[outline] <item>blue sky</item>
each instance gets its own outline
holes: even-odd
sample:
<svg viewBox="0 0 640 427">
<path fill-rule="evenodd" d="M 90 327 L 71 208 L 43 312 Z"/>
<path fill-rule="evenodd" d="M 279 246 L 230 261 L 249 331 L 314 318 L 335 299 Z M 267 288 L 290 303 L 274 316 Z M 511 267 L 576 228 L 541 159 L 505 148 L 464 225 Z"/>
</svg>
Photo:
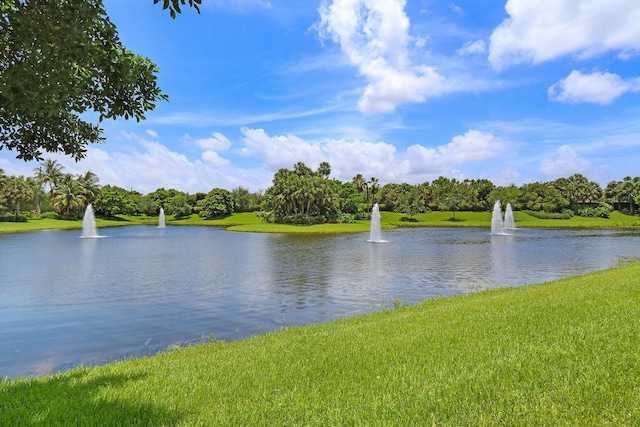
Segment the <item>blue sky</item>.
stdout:
<svg viewBox="0 0 640 427">
<path fill-rule="evenodd" d="M 548 180 L 580 173 L 604 186 L 610 181 L 640 175 L 640 2 L 633 0 L 308 0 L 203 0 L 201 15 L 187 9 L 174 20 L 151 0 L 105 0 L 105 6 L 127 48 L 150 58 L 160 67 L 159 84 L 171 100 L 162 103 L 141 122 L 120 120 L 103 122 L 107 143 L 90 146 L 86 159 L 80 162 L 52 154 L 71 173 L 95 172 L 103 185 L 110 184 L 147 193 L 161 187 L 193 192 L 244 186 L 254 191 L 268 188 L 275 171 L 301 160 L 314 169 L 324 160 L 332 165 L 332 177 L 348 182 L 356 173 L 378 178 L 381 184 L 392 182 L 422 183 L 443 176 L 451 178 L 488 178 L 498 186 Z M 37 163 L 17 161 L 13 152 L 1 150 L 0 167 L 9 175 L 32 175 Z"/>
</svg>

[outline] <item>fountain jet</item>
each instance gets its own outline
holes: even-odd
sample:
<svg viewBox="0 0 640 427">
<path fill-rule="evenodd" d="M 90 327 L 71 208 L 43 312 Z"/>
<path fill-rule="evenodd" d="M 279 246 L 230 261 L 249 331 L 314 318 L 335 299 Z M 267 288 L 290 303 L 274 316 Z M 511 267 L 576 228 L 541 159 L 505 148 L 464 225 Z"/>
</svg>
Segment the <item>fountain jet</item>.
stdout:
<svg viewBox="0 0 640 427">
<path fill-rule="evenodd" d="M 503 226 L 505 230 L 511 230 L 516 229 L 515 222 L 511 205 L 509 202 L 506 207 L 506 210 L 504 220 L 504 224 Z"/>
<path fill-rule="evenodd" d="M 502 215 L 502 211 L 501 204 L 500 200 L 497 200 L 494 205 L 491 222 L 491 234 L 504 234 L 504 225 Z"/>
<path fill-rule="evenodd" d="M 158 227 L 156 228 L 164 228 L 166 227 L 165 222 L 165 215 L 164 210 L 161 206 L 159 216 Z"/>
<path fill-rule="evenodd" d="M 88 204 L 83 217 L 83 221 L 82 238 L 94 238 L 101 237 L 97 233 L 96 223 L 93 209 L 91 204 Z"/>
<path fill-rule="evenodd" d="M 375 203 L 372 210 L 371 218 L 370 237 L 368 241 L 374 243 L 383 243 L 388 241 L 381 239 L 381 232 L 380 215 L 378 203 Z"/>
</svg>

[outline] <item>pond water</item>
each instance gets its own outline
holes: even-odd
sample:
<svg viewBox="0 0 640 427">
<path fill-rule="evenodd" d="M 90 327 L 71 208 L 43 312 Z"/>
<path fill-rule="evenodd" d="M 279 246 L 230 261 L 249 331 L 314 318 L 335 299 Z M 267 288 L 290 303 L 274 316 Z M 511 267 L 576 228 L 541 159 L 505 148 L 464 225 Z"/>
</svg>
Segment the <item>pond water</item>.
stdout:
<svg viewBox="0 0 640 427">
<path fill-rule="evenodd" d="M 50 231 L 0 235 L 0 377 L 34 376 L 66 370 L 79 365 L 98 364 L 129 357 L 151 354 L 174 345 L 185 345 L 209 338 L 235 340 L 293 325 L 325 322 L 394 306 L 399 301 L 407 305 L 432 297 L 466 293 L 494 287 L 511 287 L 537 283 L 611 267 L 627 257 L 640 256 L 639 235 L 617 230 L 557 230 L 521 229 L 508 236 L 493 236 L 484 228 L 422 228 L 385 231 L 382 236 L 390 243 L 367 243 L 368 233 L 343 235 L 304 235 L 236 233 L 213 227 L 175 227 L 129 226 L 99 230 L 107 238 L 80 239 L 80 231 Z"/>
</svg>

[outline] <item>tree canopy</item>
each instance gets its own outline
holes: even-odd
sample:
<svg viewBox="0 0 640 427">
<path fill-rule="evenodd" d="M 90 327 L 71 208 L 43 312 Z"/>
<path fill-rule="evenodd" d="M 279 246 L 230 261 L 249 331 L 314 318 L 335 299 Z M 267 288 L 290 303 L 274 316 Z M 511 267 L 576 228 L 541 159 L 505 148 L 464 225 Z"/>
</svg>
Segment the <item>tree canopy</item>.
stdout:
<svg viewBox="0 0 640 427">
<path fill-rule="evenodd" d="M 43 152 L 62 152 L 77 160 L 85 156 L 87 144 L 103 142 L 102 130 L 97 124 L 88 122 L 84 113 L 96 112 L 98 122 L 105 119 L 121 117 L 143 120 L 146 112 L 155 109 L 157 101 L 169 99 L 157 85 L 158 67 L 148 58 L 132 53 L 121 43 L 116 28 L 107 15 L 102 0 L 0 0 L 0 149 L 16 150 L 18 158 L 26 160 L 42 160 Z M 180 5 L 185 5 L 187 0 L 164 0 L 163 8 L 168 9 L 172 17 L 181 12 Z M 199 11 L 200 0 L 188 0 L 190 6 Z"/>
</svg>

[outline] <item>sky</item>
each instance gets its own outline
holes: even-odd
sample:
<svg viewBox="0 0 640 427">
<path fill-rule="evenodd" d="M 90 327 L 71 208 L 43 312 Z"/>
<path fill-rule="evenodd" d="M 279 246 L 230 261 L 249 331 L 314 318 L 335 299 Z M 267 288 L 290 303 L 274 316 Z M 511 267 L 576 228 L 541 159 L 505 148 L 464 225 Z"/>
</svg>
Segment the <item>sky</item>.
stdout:
<svg viewBox="0 0 640 427">
<path fill-rule="evenodd" d="M 269 187 L 275 172 L 301 161 L 315 170 L 322 161 L 331 163 L 331 177 L 349 182 L 357 173 L 383 183 L 428 183 L 441 176 L 459 179 L 488 179 L 497 185 L 545 182 L 579 173 L 601 184 L 640 174 L 640 4 L 637 0 L 231 0 L 203 0 L 200 15 L 188 7 L 174 20 L 151 0 L 103 0 L 126 48 L 152 59 L 159 67 L 158 83 L 170 101 L 161 101 L 142 123 L 123 119 L 102 121 L 106 143 L 90 145 L 85 159 L 77 163 L 67 156 L 44 154 L 62 164 L 68 173 L 79 174 L 90 170 L 98 175 L 101 185 L 110 184 L 147 193 L 163 186 L 191 193 L 241 186 L 257 192 Z M 32 176 L 38 162 L 17 161 L 15 152 L 0 150 L 0 167 L 9 175 Z"/>
</svg>

